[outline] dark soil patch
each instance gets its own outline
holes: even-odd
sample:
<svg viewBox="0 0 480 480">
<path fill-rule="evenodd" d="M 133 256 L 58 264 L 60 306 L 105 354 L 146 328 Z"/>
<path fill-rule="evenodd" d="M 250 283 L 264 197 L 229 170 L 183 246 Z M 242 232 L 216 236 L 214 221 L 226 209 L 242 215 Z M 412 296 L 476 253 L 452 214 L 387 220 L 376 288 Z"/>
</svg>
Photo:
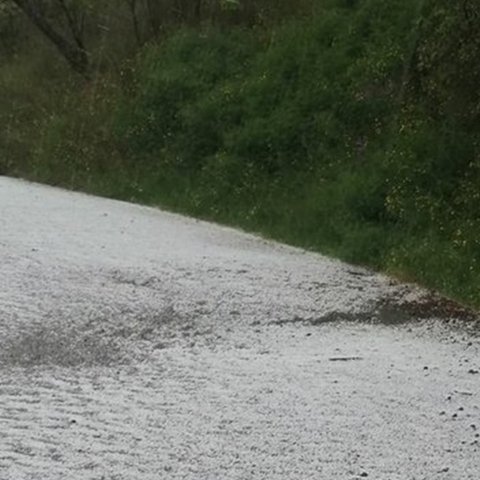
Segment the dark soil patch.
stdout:
<svg viewBox="0 0 480 480">
<path fill-rule="evenodd" d="M 275 320 L 270 324 L 281 325 L 295 323 L 304 323 L 316 326 L 329 323 L 352 322 L 375 323 L 390 325 L 399 325 L 421 320 L 438 319 L 448 322 L 460 322 L 480 331 L 480 314 L 453 301 L 434 294 L 429 294 L 415 301 L 403 302 L 395 298 L 385 298 L 376 303 L 370 310 L 356 313 L 348 312 L 330 312 L 320 317 L 306 317 L 296 316 L 292 319 Z"/>
</svg>

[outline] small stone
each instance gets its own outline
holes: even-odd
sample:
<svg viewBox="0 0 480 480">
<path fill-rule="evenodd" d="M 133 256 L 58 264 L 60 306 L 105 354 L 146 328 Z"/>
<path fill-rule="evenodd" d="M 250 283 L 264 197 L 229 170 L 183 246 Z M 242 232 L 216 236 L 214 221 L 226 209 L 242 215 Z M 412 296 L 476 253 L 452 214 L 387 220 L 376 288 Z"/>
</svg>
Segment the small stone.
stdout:
<svg viewBox="0 0 480 480">
<path fill-rule="evenodd" d="M 475 369 L 471 369 L 467 372 L 470 374 L 479 374 L 479 371 Z"/>
<path fill-rule="evenodd" d="M 366 472 L 362 472 L 360 475 L 360 477 L 365 477 L 363 478 L 368 477 L 368 473 Z"/>
</svg>

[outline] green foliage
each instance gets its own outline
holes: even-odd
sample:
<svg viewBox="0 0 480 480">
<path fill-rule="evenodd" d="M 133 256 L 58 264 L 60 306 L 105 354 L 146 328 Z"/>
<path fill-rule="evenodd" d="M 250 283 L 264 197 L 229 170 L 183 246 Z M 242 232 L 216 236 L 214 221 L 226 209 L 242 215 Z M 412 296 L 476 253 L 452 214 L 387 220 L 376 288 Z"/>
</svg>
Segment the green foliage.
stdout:
<svg viewBox="0 0 480 480">
<path fill-rule="evenodd" d="M 368 21 L 374 25 L 363 31 L 371 6 L 367 6 L 359 12 L 330 7 L 317 13 L 315 22 L 293 21 L 270 32 L 270 38 L 255 41 L 250 32 L 239 30 L 227 33 L 214 29 L 206 32 L 185 31 L 172 37 L 159 48 L 154 48 L 143 57 L 139 70 L 139 92 L 131 107 L 124 110 L 120 125 L 120 135 L 137 155 L 166 149 L 178 162 L 201 168 L 203 162 L 218 153 L 247 161 L 254 161 L 259 169 L 272 174 L 287 168 L 316 168 L 325 154 L 352 148 L 356 141 L 367 141 L 363 137 L 377 134 L 383 117 L 388 117 L 391 112 L 389 101 L 391 86 L 385 86 L 383 77 L 389 73 L 391 82 L 399 81 L 395 76 L 402 64 L 402 38 L 396 30 L 390 42 L 388 63 L 374 59 L 372 51 L 386 48 L 382 38 L 368 33 L 383 28 L 384 23 L 392 23 L 397 11 L 388 8 Z M 412 20 L 407 17 L 397 29 L 405 31 Z"/>
<path fill-rule="evenodd" d="M 138 70 L 139 93 L 133 104 L 123 109 L 119 115 L 117 130 L 119 137 L 125 141 L 127 149 L 140 157 L 168 149 L 169 156 L 177 159 L 177 163 L 193 168 L 197 160 L 217 151 L 219 142 L 218 134 L 223 119 L 217 117 L 220 105 L 211 92 L 221 81 L 239 74 L 246 67 L 256 41 L 249 37 L 249 33 L 239 30 L 226 35 L 216 30 L 211 30 L 208 34 L 197 32 L 182 32 L 178 34 L 161 47 L 154 47 L 144 55 Z"/>
<path fill-rule="evenodd" d="M 423 34 L 418 50 L 418 59 L 416 71 L 419 93 L 426 97 L 433 113 L 438 116 L 453 116 L 467 124 L 478 128 L 478 121 L 480 113 L 480 93 L 478 87 L 480 83 L 480 66 L 478 60 L 480 49 L 480 2 L 473 0 L 468 0 L 453 2 L 446 0 L 427 0 L 427 10 L 422 26 Z"/>
</svg>

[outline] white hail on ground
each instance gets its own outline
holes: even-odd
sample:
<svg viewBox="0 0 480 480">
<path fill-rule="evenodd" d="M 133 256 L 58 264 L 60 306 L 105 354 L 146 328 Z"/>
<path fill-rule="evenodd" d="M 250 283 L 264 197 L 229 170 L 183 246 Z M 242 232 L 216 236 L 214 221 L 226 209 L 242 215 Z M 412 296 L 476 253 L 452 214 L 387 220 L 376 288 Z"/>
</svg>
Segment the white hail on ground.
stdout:
<svg viewBox="0 0 480 480">
<path fill-rule="evenodd" d="M 396 284 L 381 276 L 314 254 L 266 241 L 240 232 L 153 209 L 59 190 L 0 177 L 0 480 L 126 479 L 257 480 L 353 479 L 366 477 L 381 480 L 478 480 L 480 469 L 480 411 L 479 340 L 462 326 L 453 328 L 438 320 L 397 323 L 399 309 L 388 324 L 367 321 L 393 313 L 380 307 L 391 302 L 406 302 L 422 292 Z"/>
</svg>

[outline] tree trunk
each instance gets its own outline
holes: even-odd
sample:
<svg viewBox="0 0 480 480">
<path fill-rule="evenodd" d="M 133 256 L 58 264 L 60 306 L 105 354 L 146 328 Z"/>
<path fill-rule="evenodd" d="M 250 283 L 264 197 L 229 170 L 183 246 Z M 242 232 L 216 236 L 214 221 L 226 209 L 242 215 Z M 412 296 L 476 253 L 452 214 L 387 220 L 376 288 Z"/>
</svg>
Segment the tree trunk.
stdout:
<svg viewBox="0 0 480 480">
<path fill-rule="evenodd" d="M 202 0 L 196 0 L 194 4 L 193 19 L 194 23 L 198 24 L 201 22 L 202 8 Z"/>
<path fill-rule="evenodd" d="M 159 18 L 158 7 L 156 0 L 146 0 L 146 5 L 148 20 L 150 24 L 152 35 L 156 36 L 160 30 L 161 22 Z"/>
<path fill-rule="evenodd" d="M 141 38 L 139 24 L 137 14 L 137 0 L 127 0 L 128 8 L 129 6 L 131 16 L 132 24 L 133 29 L 137 45 L 141 46 L 142 43 Z"/>
<path fill-rule="evenodd" d="M 89 78 L 89 62 L 88 55 L 80 39 L 75 38 L 78 32 L 72 32 L 76 41 L 73 42 L 64 36 L 55 29 L 48 20 L 40 7 L 39 3 L 34 0 L 12 0 L 26 15 L 37 28 L 47 37 L 50 42 L 54 44 L 57 49 L 65 59 L 73 70 L 86 78 Z"/>
</svg>

